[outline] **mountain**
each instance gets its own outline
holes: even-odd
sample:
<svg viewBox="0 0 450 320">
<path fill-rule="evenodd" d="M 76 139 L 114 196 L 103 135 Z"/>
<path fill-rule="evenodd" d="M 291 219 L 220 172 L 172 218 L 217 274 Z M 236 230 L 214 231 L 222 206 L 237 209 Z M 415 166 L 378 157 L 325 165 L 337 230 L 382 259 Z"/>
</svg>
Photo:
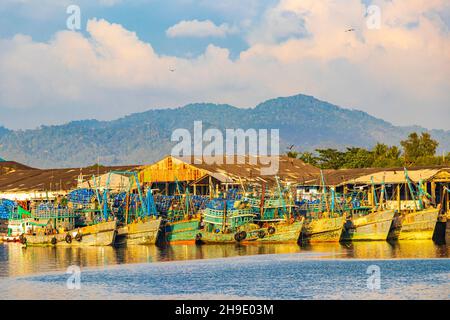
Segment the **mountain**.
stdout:
<svg viewBox="0 0 450 320">
<path fill-rule="evenodd" d="M 9 130 L 0 126 L 0 157 L 17 161 L 31 166 L 44 168 L 53 167 L 77 167 L 91 165 L 98 162 L 105 165 L 134 164 L 148 163 L 156 160 L 169 153 L 174 143 L 170 141 L 172 132 L 178 128 L 186 128 L 192 132 L 194 120 L 203 120 L 203 130 L 209 127 L 221 129 L 229 128 L 280 129 L 281 153 L 290 144 L 294 144 L 297 150 L 312 150 L 319 147 L 332 147 L 341 149 L 350 146 L 372 147 L 376 142 L 382 142 L 390 145 L 397 144 L 411 132 L 428 131 L 440 144 L 440 149 L 450 151 L 450 131 L 440 130 L 428 130 L 418 126 L 406 127 L 396 126 L 361 111 L 347 109 L 304 95 L 296 95 L 290 97 L 278 98 L 266 101 L 253 108 L 243 109 L 224 104 L 196 103 L 173 109 L 158 109 L 129 115 L 113 121 L 83 120 L 55 126 L 44 126 L 31 130 Z"/>
</svg>

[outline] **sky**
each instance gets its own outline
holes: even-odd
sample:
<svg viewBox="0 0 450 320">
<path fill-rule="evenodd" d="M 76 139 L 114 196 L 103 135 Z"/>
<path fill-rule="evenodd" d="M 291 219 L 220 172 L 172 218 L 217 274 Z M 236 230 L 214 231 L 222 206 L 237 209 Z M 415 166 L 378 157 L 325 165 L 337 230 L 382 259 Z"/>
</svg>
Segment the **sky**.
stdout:
<svg viewBox="0 0 450 320">
<path fill-rule="evenodd" d="M 268 99 L 302 93 L 348 108 L 362 110 L 397 125 L 419 125 L 429 128 L 450 130 L 450 2 L 446 0 L 245 0 L 170 0 L 1 0 L 0 5 L 0 125 L 13 129 L 25 129 L 83 119 L 112 120 L 131 113 L 166 107 L 176 107 L 195 102 L 227 103 L 240 107 L 252 107 Z M 77 5 L 80 10 L 80 29 L 68 28 L 74 21 L 73 11 L 67 12 L 69 5 Z"/>
</svg>

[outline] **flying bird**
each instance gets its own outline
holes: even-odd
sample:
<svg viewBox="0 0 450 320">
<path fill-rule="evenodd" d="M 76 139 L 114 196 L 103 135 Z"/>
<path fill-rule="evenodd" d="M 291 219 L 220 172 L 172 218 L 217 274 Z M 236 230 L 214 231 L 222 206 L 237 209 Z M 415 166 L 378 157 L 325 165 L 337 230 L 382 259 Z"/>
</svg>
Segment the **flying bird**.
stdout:
<svg viewBox="0 0 450 320">
<path fill-rule="evenodd" d="M 352 32 L 356 30 L 354 28 L 350 28 L 344 31 L 347 32 Z"/>
<path fill-rule="evenodd" d="M 171 72 L 173 72 L 177 69 L 173 68 L 169 68 L 170 73 Z"/>
<path fill-rule="evenodd" d="M 292 150 L 294 146 L 295 145 L 292 145 L 287 148 L 290 150 Z"/>
</svg>

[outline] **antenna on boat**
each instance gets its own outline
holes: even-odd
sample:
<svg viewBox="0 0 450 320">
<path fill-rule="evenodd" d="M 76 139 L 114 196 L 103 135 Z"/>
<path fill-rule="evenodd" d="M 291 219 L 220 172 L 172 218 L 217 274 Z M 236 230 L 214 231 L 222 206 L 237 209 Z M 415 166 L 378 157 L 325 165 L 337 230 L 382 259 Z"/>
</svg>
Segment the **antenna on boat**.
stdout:
<svg viewBox="0 0 450 320">
<path fill-rule="evenodd" d="M 378 208 L 378 200 L 376 192 L 376 190 L 374 180 L 372 175 L 371 177 L 371 182 L 372 192 L 372 196 L 373 204 L 376 209 Z"/>
<path fill-rule="evenodd" d="M 330 208 L 327 195 L 327 190 L 323 173 L 322 168 L 320 171 L 321 179 L 322 195 L 322 199 L 321 203 L 325 202 L 327 212 L 328 211 L 330 211 Z M 323 209 L 322 210 L 323 212 Z"/>
<path fill-rule="evenodd" d="M 406 167 L 404 167 L 404 173 L 411 196 L 413 199 L 415 210 L 416 212 L 418 208 L 417 209 L 416 196 L 412 186 L 412 182 L 408 174 Z"/>
<path fill-rule="evenodd" d="M 281 186 L 280 183 L 279 178 L 280 177 L 276 176 L 275 177 L 276 180 L 279 193 L 279 195 L 282 205 L 283 210 L 285 214 L 287 213 L 286 206 L 282 192 Z"/>
</svg>

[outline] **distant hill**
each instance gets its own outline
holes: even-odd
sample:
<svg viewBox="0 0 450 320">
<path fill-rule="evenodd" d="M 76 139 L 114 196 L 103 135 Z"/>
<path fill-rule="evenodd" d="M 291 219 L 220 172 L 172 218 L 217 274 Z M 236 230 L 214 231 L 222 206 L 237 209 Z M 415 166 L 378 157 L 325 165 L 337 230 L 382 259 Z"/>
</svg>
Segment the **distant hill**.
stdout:
<svg viewBox="0 0 450 320">
<path fill-rule="evenodd" d="M 440 130 L 427 130 L 418 126 L 406 127 L 396 126 L 361 111 L 347 109 L 304 95 L 272 99 L 248 109 L 237 108 L 230 105 L 221 105 L 206 103 L 191 104 L 175 109 L 158 109 L 129 115 L 113 121 L 101 121 L 93 120 L 77 121 L 55 126 L 44 126 L 31 130 L 9 130 L 0 126 L 0 154 L 3 158 L 10 159 L 36 167 L 80 167 L 99 162 L 105 165 L 115 165 L 149 163 L 169 153 L 173 144 L 169 141 L 173 130 L 177 128 L 192 129 L 194 120 L 203 120 L 204 127 L 227 128 L 268 128 L 279 128 L 283 151 L 287 145 L 294 144 L 297 150 L 310 150 L 320 147 L 332 147 L 340 149 L 349 146 L 372 147 L 377 141 L 392 145 L 406 138 L 409 133 L 427 131 L 440 142 L 440 149 L 450 151 L 450 131 Z"/>
</svg>

